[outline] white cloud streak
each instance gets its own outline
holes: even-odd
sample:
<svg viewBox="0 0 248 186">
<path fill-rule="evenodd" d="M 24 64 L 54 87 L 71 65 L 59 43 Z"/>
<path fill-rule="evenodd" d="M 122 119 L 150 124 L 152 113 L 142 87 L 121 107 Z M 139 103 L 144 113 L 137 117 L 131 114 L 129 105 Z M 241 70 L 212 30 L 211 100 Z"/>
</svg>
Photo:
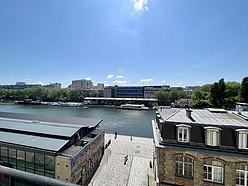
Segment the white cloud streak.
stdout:
<svg viewBox="0 0 248 186">
<path fill-rule="evenodd" d="M 150 78 L 148 79 L 142 79 L 139 81 L 144 82 L 150 82 L 154 80 Z"/>
<path fill-rule="evenodd" d="M 107 77 L 107 79 L 110 79 L 114 77 L 114 74 L 109 74 Z"/>
<path fill-rule="evenodd" d="M 116 78 L 123 78 L 123 76 L 121 75 L 117 75 Z"/>
<path fill-rule="evenodd" d="M 114 84 L 119 85 L 126 85 L 127 83 L 127 81 L 123 81 L 117 80 L 113 82 Z"/>
</svg>

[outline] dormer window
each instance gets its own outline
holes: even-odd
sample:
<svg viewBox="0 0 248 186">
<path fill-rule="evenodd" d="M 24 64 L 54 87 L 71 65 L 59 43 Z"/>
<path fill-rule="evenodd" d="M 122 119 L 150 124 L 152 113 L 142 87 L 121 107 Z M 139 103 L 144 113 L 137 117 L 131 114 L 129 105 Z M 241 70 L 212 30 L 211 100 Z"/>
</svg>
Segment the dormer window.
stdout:
<svg viewBox="0 0 248 186">
<path fill-rule="evenodd" d="M 176 125 L 177 129 L 177 141 L 180 142 L 189 142 L 190 140 L 190 132 L 191 126 L 182 124 L 178 125 Z"/>
<path fill-rule="evenodd" d="M 218 146 L 220 143 L 220 133 L 221 129 L 216 127 L 204 127 L 205 131 L 205 139 L 206 145 L 213 146 Z"/>
<path fill-rule="evenodd" d="M 238 148 L 241 149 L 248 149 L 248 129 L 239 129 L 235 131 L 239 132 L 238 133 Z"/>
</svg>

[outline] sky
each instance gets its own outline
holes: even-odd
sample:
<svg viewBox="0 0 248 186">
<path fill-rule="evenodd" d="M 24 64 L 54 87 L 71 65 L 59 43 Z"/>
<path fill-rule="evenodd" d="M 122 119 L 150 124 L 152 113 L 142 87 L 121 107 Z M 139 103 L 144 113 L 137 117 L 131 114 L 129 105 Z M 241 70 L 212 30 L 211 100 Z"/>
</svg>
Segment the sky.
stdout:
<svg viewBox="0 0 248 186">
<path fill-rule="evenodd" d="M 61 83 L 63 88 L 71 84 L 72 80 L 89 79 L 95 84 L 103 82 L 105 86 L 112 85 L 127 86 L 166 85 L 183 87 L 188 86 L 202 85 L 216 82 L 223 77 L 226 82 L 231 81 L 242 82 L 243 78 L 248 76 L 248 0 L 243 0 L 34 0 L 0 0 L 0 85 L 13 84 L 17 82 L 24 82 L 28 84 L 40 84 Z"/>
</svg>

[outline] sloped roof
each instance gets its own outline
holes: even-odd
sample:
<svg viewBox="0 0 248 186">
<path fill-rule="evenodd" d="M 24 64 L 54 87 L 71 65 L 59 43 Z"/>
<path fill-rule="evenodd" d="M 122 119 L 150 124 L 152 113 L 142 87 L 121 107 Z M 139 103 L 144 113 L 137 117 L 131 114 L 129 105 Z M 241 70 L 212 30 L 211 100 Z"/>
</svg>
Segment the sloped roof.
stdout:
<svg viewBox="0 0 248 186">
<path fill-rule="evenodd" d="M 186 115 L 186 111 L 185 109 L 175 108 L 170 108 L 172 109 L 167 109 L 159 110 L 159 113 L 164 121 L 170 122 L 181 123 L 191 123 L 207 125 L 227 126 L 248 127 L 248 121 L 247 121 L 236 115 L 231 112 L 225 111 L 224 113 L 223 109 L 219 110 L 213 109 L 193 109 L 191 113 L 191 117 L 187 117 Z"/>
</svg>

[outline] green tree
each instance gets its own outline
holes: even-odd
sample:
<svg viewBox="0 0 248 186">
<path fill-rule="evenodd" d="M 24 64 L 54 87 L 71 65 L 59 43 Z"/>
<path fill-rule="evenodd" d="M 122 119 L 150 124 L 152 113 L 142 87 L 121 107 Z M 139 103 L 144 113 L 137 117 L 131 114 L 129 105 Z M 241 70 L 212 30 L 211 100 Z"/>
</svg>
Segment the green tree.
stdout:
<svg viewBox="0 0 248 186">
<path fill-rule="evenodd" d="M 224 79 L 225 78 L 223 78 L 219 80 L 218 85 L 218 106 L 221 107 L 222 107 L 226 97 L 226 91 L 225 93 L 226 89 L 226 85 Z"/>
<path fill-rule="evenodd" d="M 219 92 L 218 87 L 218 83 L 216 82 L 212 85 L 211 90 L 211 103 L 212 103 L 214 107 L 218 107 L 218 90 Z"/>
<path fill-rule="evenodd" d="M 226 82 L 226 98 L 224 104 L 225 107 L 228 108 L 233 108 L 235 107 L 235 103 L 239 101 L 240 97 L 239 99 L 240 86 L 241 87 L 240 83 L 236 82 Z"/>
<path fill-rule="evenodd" d="M 222 79 L 220 79 L 218 83 L 216 82 L 212 85 L 211 90 L 211 101 L 214 107 L 222 107 L 224 103 L 226 96 L 226 91 L 225 93 L 226 87 L 223 77 Z"/>
<path fill-rule="evenodd" d="M 171 102 L 174 102 L 179 99 L 179 91 L 176 89 L 171 89 L 171 91 L 169 93 L 169 98 Z"/>
<path fill-rule="evenodd" d="M 158 104 L 161 105 L 165 105 L 167 101 L 168 102 L 169 101 L 169 97 L 168 93 L 167 93 L 162 90 L 155 92 L 154 97 L 154 98 L 158 99 Z"/>
<path fill-rule="evenodd" d="M 248 103 L 248 77 L 244 77 L 241 84 L 240 95 L 240 100 L 245 103 Z"/>
</svg>

